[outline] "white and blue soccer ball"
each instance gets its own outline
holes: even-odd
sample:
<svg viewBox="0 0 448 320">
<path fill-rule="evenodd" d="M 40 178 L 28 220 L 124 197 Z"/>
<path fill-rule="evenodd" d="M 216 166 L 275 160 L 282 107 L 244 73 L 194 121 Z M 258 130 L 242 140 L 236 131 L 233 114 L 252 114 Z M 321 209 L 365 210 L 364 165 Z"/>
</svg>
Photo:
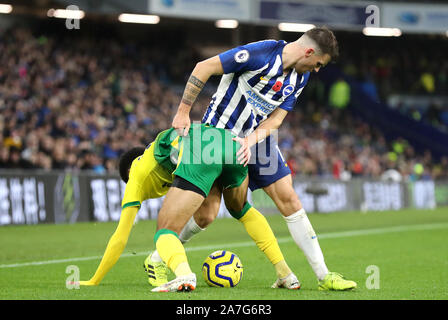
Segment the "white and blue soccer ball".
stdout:
<svg viewBox="0 0 448 320">
<path fill-rule="evenodd" d="M 202 267 L 202 273 L 205 280 L 208 285 L 214 287 L 234 287 L 241 281 L 243 274 L 243 266 L 238 256 L 232 252 L 223 250 L 212 252 L 205 260 Z"/>
</svg>

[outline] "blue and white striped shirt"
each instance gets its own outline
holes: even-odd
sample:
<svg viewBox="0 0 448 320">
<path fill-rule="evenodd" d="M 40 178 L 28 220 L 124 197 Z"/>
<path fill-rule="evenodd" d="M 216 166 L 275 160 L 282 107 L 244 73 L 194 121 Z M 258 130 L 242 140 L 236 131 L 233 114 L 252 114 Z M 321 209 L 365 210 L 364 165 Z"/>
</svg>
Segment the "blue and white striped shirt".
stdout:
<svg viewBox="0 0 448 320">
<path fill-rule="evenodd" d="M 256 129 L 260 123 L 266 119 L 270 113 L 278 107 L 288 111 L 292 110 L 309 77 L 309 72 L 300 75 L 293 69 L 284 75 L 282 56 L 283 49 L 286 44 L 285 41 L 266 40 L 248 44 L 224 52 L 219 55 L 224 71 L 221 81 L 201 122 L 221 128 L 230 129 L 234 135 L 246 136 Z"/>
</svg>

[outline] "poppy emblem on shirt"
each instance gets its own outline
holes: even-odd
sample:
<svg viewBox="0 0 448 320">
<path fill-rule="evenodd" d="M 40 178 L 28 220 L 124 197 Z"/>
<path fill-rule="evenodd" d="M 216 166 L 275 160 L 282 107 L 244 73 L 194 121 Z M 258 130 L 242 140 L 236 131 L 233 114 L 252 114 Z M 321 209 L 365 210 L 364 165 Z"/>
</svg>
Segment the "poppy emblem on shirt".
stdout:
<svg viewBox="0 0 448 320">
<path fill-rule="evenodd" d="M 290 84 L 284 88 L 282 92 L 283 96 L 287 97 L 287 96 L 291 95 L 291 94 L 294 90 L 294 85 Z"/>
<path fill-rule="evenodd" d="M 281 81 L 277 81 L 273 86 L 272 89 L 276 92 L 280 91 L 283 84 Z"/>
</svg>

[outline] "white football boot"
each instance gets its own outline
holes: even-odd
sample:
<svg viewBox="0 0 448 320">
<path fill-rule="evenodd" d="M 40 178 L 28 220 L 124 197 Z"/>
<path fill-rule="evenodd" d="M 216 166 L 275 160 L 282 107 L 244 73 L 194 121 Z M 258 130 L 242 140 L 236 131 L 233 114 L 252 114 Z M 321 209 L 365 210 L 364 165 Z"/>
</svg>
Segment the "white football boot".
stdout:
<svg viewBox="0 0 448 320">
<path fill-rule="evenodd" d="M 192 274 L 177 277 L 177 278 L 151 290 L 153 292 L 187 292 L 195 290 L 196 286 L 196 276 L 194 273 L 190 273 Z"/>
<path fill-rule="evenodd" d="M 279 279 L 276 280 L 272 286 L 272 288 L 284 288 L 289 289 L 296 290 L 300 289 L 301 286 L 299 281 L 297 277 L 296 277 L 294 273 L 290 273 L 287 277 Z"/>
</svg>

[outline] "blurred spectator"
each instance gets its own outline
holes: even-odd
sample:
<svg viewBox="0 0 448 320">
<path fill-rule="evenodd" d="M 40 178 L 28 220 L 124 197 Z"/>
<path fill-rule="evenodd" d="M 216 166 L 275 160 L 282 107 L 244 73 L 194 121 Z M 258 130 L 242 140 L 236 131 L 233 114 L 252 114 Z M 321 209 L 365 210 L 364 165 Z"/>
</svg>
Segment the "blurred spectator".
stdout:
<svg viewBox="0 0 448 320">
<path fill-rule="evenodd" d="M 368 76 L 362 81 L 362 83 L 361 87 L 364 92 L 365 93 L 373 100 L 378 102 L 379 100 L 379 98 L 377 88 L 375 83 L 370 75 L 366 75 Z"/>
<path fill-rule="evenodd" d="M 433 74 L 429 72 L 425 72 L 421 75 L 420 79 L 420 82 L 423 88 L 425 93 L 434 93 L 435 89 L 435 80 Z"/>
<path fill-rule="evenodd" d="M 406 36 L 394 39 L 384 38 L 374 39 L 370 37 L 357 37 L 351 34 L 339 33 L 338 37 L 339 41 L 344 44 L 341 48 L 341 57 L 344 57 L 341 67 L 345 74 L 359 80 L 362 89 L 376 101 L 387 101 L 388 97 L 392 95 L 424 96 L 429 97 L 437 96 L 445 97 L 448 90 L 448 61 L 443 53 L 448 51 L 448 42 L 441 36 L 415 35 L 411 38 Z M 439 117 L 435 118 L 433 114 L 425 116 L 430 110 L 416 102 L 409 107 L 404 105 L 404 113 L 417 121 L 424 121 L 448 133 L 448 118 L 443 123 Z"/>
<path fill-rule="evenodd" d="M 6 168 L 15 169 L 22 169 L 20 168 L 26 169 L 30 169 L 34 168 L 33 164 L 29 161 L 21 157 L 21 150 L 14 146 L 9 149 L 9 159 L 6 165 Z"/>
<path fill-rule="evenodd" d="M 398 170 L 394 169 L 387 169 L 381 176 L 381 180 L 388 182 L 400 182 L 404 179 L 403 178 L 401 174 Z"/>
<path fill-rule="evenodd" d="M 2 146 L 0 149 L 0 168 L 8 168 L 9 164 L 9 159 L 10 151 L 8 147 Z"/>
<path fill-rule="evenodd" d="M 448 105 L 446 105 L 440 112 L 439 118 L 441 123 L 447 127 L 448 127 Z"/>
<path fill-rule="evenodd" d="M 329 96 L 329 105 L 334 108 L 341 109 L 343 109 L 347 107 L 350 102 L 350 86 L 344 79 L 340 78 L 330 87 Z"/>
</svg>

